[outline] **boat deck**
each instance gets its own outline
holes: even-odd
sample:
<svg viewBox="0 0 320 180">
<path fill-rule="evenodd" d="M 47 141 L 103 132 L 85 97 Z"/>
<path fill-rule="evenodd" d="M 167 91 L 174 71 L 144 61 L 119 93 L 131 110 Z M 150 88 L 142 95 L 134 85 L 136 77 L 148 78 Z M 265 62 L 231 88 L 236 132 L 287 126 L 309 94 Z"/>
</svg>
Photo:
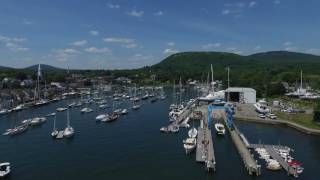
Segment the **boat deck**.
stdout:
<svg viewBox="0 0 320 180">
<path fill-rule="evenodd" d="M 63 135 L 64 131 L 59 131 L 57 137 L 56 135 L 56 139 L 62 139 L 63 137 Z"/>
</svg>

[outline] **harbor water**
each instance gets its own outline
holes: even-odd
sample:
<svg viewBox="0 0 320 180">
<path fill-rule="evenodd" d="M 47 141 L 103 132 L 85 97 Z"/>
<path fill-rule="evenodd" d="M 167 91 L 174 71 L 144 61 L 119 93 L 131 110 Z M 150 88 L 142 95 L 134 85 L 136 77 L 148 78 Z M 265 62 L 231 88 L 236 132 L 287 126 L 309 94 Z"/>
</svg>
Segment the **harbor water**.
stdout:
<svg viewBox="0 0 320 180">
<path fill-rule="evenodd" d="M 38 127 L 32 127 L 25 133 L 12 137 L 0 136 L 0 162 L 10 161 L 12 165 L 12 173 L 7 179 L 17 180 L 52 179 L 75 179 L 79 180 L 92 179 L 138 179 L 171 180 L 182 179 L 186 180 L 203 179 L 259 179 L 263 180 L 276 179 L 293 179 L 293 177 L 288 177 L 285 171 L 272 172 L 266 170 L 264 162 L 259 162 L 262 166 L 262 175 L 258 177 L 254 176 L 249 176 L 237 151 L 228 134 L 223 137 L 219 137 L 214 133 L 212 134 L 217 165 L 216 172 L 206 173 L 203 164 L 195 163 L 195 153 L 189 156 L 185 155 L 182 142 L 187 136 L 187 130 L 182 128 L 178 134 L 161 134 L 158 128 L 168 124 L 168 108 L 172 101 L 171 98 L 153 103 L 146 100 L 140 110 L 134 111 L 130 110 L 129 114 L 112 123 L 97 123 L 94 118 L 103 111 L 97 109 L 95 104 L 88 105 L 95 111 L 87 114 L 80 114 L 80 108 L 75 107 L 70 110 L 71 125 L 75 130 L 75 135 L 72 139 L 54 140 L 50 135 L 53 125 L 53 117 L 48 117 L 46 123 Z M 306 135 L 289 128 L 280 126 L 265 125 L 242 122 L 237 122 L 238 127 L 251 143 L 263 142 L 267 144 L 277 144 L 286 145 L 294 149 L 293 157 L 302 162 L 305 170 L 298 179 L 314 180 L 319 179 L 320 175 L 319 167 L 320 163 L 320 138 L 316 136 Z M 70 101 L 64 100 L 41 107 L 32 108 L 16 113 L 12 113 L 0 116 L 0 132 L 4 132 L 7 128 L 11 128 L 21 120 L 37 116 L 42 116 L 54 112 L 57 107 L 65 107 Z M 58 112 L 56 125 L 59 130 L 63 130 L 66 125 L 66 112 Z M 130 102 L 124 102 L 119 106 L 126 107 L 132 106 Z M 211 132 L 215 132 L 214 127 Z"/>
</svg>

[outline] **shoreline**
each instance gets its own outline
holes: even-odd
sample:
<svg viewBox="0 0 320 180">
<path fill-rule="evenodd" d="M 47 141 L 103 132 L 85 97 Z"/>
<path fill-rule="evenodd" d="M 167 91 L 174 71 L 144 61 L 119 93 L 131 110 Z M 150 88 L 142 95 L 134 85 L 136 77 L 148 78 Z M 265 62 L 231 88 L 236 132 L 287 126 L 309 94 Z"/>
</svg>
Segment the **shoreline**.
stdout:
<svg viewBox="0 0 320 180">
<path fill-rule="evenodd" d="M 273 125 L 280 124 L 290 127 L 306 134 L 312 135 L 316 135 L 320 136 L 320 128 L 319 130 L 317 129 L 308 128 L 293 122 L 291 122 L 284 120 L 277 120 L 265 119 L 261 119 L 253 117 L 237 116 L 236 114 L 234 117 L 235 120 L 244 121 L 259 123 L 269 124 Z"/>
</svg>

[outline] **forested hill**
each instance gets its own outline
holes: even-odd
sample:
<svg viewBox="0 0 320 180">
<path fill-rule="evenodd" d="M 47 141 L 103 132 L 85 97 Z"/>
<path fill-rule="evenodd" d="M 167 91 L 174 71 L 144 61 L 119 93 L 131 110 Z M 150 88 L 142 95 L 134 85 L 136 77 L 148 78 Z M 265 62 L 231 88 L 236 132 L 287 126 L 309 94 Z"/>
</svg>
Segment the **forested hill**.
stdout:
<svg viewBox="0 0 320 180">
<path fill-rule="evenodd" d="M 318 56 L 307 54 L 283 51 L 273 51 L 245 56 L 230 53 L 218 52 L 186 52 L 174 54 L 168 57 L 159 63 L 150 67 L 153 72 L 157 74 L 159 78 L 163 80 L 170 79 L 177 79 L 181 76 L 183 79 L 194 78 L 206 80 L 207 74 L 210 70 L 210 64 L 213 65 L 215 79 L 219 79 L 226 80 L 227 76 L 226 67 L 230 67 L 231 84 L 239 86 L 248 86 L 260 89 L 264 86 L 272 82 L 277 82 L 286 81 L 292 83 L 299 79 L 301 69 L 304 73 L 304 81 L 315 87 L 320 87 L 320 56 Z"/>
</svg>

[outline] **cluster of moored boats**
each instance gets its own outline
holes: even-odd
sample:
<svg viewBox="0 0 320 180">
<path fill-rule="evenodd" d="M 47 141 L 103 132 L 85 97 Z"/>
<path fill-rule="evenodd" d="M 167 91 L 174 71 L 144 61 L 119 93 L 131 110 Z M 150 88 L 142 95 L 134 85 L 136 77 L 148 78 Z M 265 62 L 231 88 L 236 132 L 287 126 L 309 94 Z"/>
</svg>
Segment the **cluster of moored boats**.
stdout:
<svg viewBox="0 0 320 180">
<path fill-rule="evenodd" d="M 294 159 L 290 154 L 291 149 L 289 148 L 279 148 L 273 147 L 273 148 L 277 154 L 278 153 L 288 165 L 295 168 L 297 173 L 300 174 L 302 173 L 304 168 L 303 168 L 301 163 L 297 161 L 294 160 Z M 281 165 L 276 159 L 272 159 L 272 158 L 265 148 L 255 148 L 255 151 L 259 154 L 259 158 L 265 160 L 266 164 L 266 168 L 270 170 L 280 170 L 282 169 Z"/>
</svg>

